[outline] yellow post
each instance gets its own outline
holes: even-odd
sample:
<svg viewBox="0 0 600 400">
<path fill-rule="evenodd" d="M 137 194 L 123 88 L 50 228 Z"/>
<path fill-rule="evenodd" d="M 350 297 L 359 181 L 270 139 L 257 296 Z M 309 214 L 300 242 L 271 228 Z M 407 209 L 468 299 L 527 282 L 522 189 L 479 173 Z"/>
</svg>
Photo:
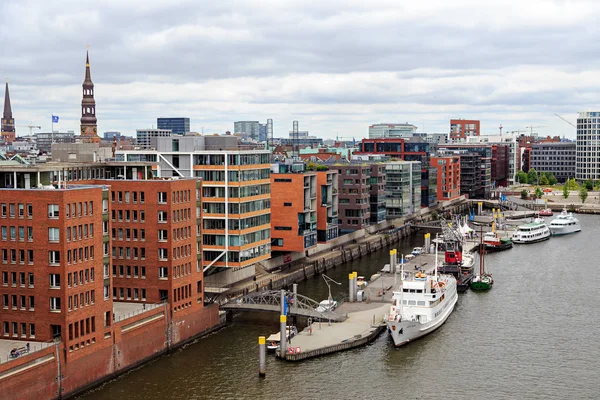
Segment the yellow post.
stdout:
<svg viewBox="0 0 600 400">
<path fill-rule="evenodd" d="M 259 352 L 259 377 L 265 377 L 266 375 L 265 367 L 266 353 L 266 338 L 263 336 L 259 336 L 258 338 Z"/>
</svg>

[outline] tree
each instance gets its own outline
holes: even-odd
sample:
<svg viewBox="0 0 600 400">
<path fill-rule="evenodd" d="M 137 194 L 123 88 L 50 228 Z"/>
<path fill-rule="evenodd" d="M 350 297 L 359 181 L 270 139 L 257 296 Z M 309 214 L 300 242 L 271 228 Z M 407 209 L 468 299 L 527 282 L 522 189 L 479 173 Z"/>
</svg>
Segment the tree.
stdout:
<svg viewBox="0 0 600 400">
<path fill-rule="evenodd" d="M 528 183 L 534 185 L 532 184 L 536 184 L 538 180 L 538 175 L 537 171 L 533 168 L 530 168 L 527 174 L 528 176 Z"/>
<path fill-rule="evenodd" d="M 588 191 L 585 185 L 580 187 L 579 196 L 582 202 L 583 203 L 584 203 L 588 196 Z"/>
<path fill-rule="evenodd" d="M 521 170 L 517 173 L 517 180 L 519 183 L 526 184 L 528 183 L 528 174 Z"/>
<path fill-rule="evenodd" d="M 546 175 L 547 174 L 541 174 L 539 178 L 539 184 L 542 185 L 549 185 L 549 181 Z"/>
<path fill-rule="evenodd" d="M 570 194 L 568 186 L 568 181 L 564 183 L 563 190 L 562 194 L 565 199 L 567 199 L 568 198 Z"/>
<path fill-rule="evenodd" d="M 524 189 L 521 192 L 521 199 L 527 199 L 528 195 L 528 191 Z"/>
<path fill-rule="evenodd" d="M 543 192 L 541 188 L 540 187 L 536 187 L 535 191 L 535 195 L 537 199 L 541 199 L 543 195 Z"/>
<path fill-rule="evenodd" d="M 575 179 L 576 178 L 572 178 L 567 181 L 567 185 L 569 190 L 575 190 L 579 189 L 579 186 Z"/>
<path fill-rule="evenodd" d="M 594 184 L 592 180 L 586 180 L 583 184 L 586 190 L 591 191 L 593 190 L 594 186 Z"/>
<path fill-rule="evenodd" d="M 555 176 L 551 173 L 547 173 L 547 178 L 550 185 L 555 185 L 557 182 L 557 180 Z"/>
</svg>

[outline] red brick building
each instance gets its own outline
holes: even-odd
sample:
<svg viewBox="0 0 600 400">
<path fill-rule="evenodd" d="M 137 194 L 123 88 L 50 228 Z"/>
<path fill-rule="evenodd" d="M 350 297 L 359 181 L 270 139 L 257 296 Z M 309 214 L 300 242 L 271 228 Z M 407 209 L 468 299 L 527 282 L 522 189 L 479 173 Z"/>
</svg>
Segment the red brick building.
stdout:
<svg viewBox="0 0 600 400">
<path fill-rule="evenodd" d="M 325 171 L 317 171 L 317 239 L 319 243 L 325 243 L 338 237 L 338 170 L 327 170 Z"/>
<path fill-rule="evenodd" d="M 460 156 L 447 156 L 431 157 L 431 164 L 437 171 L 437 200 L 440 201 L 452 200 L 460 196 L 460 176 L 461 172 L 460 167 Z"/>
<path fill-rule="evenodd" d="M 480 136 L 480 121 L 478 120 L 450 119 L 450 140 L 457 140 L 464 139 L 468 136 Z"/>
<path fill-rule="evenodd" d="M 304 163 L 294 164 L 273 164 L 271 171 L 271 252 L 302 252 L 317 245 L 317 172 L 306 171 Z"/>
</svg>

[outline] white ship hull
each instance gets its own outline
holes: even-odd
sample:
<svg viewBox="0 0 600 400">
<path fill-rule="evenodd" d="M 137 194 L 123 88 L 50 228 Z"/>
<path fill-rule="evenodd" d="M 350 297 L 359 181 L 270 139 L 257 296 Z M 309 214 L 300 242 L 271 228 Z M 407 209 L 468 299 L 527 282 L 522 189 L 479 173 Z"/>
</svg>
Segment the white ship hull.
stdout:
<svg viewBox="0 0 600 400">
<path fill-rule="evenodd" d="M 528 244 L 535 243 L 547 240 L 551 237 L 551 232 L 548 228 L 548 230 L 544 232 L 541 236 L 537 237 L 524 238 L 518 237 L 513 237 L 512 239 L 513 243 L 522 244 Z"/>
<path fill-rule="evenodd" d="M 456 290 L 456 286 L 454 286 L 452 296 L 447 302 L 446 306 L 440 314 L 432 320 L 421 324 L 419 321 L 388 321 L 387 324 L 388 329 L 396 347 L 398 347 L 428 334 L 440 327 L 447 319 L 454 309 L 458 296 Z"/>
<path fill-rule="evenodd" d="M 579 232 L 581 231 L 581 227 L 578 223 L 577 225 L 559 226 L 550 226 L 550 230 L 551 230 L 553 236 L 564 235 Z"/>
</svg>

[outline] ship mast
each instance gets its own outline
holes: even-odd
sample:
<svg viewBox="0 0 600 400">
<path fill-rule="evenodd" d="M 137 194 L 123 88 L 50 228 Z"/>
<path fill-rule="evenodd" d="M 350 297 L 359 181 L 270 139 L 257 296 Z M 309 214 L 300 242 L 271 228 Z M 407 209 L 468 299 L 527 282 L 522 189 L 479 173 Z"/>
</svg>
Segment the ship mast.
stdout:
<svg viewBox="0 0 600 400">
<path fill-rule="evenodd" d="M 435 249 L 435 260 L 434 262 L 435 278 L 436 283 L 438 280 L 438 242 L 437 240 L 439 235 L 436 232 Z"/>
<path fill-rule="evenodd" d="M 480 229 L 480 276 L 483 276 L 484 272 L 484 259 L 485 249 L 483 243 L 483 229 L 481 224 Z"/>
</svg>

